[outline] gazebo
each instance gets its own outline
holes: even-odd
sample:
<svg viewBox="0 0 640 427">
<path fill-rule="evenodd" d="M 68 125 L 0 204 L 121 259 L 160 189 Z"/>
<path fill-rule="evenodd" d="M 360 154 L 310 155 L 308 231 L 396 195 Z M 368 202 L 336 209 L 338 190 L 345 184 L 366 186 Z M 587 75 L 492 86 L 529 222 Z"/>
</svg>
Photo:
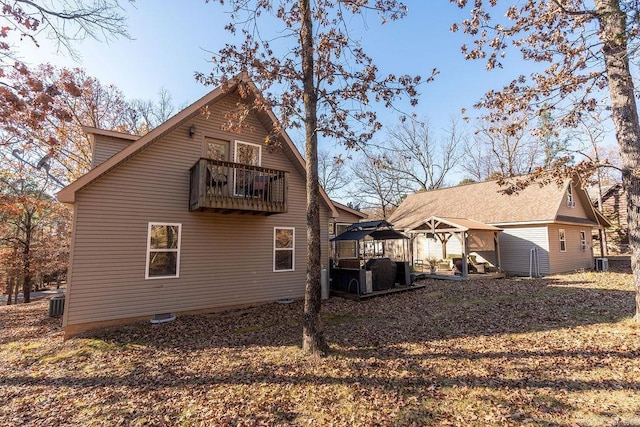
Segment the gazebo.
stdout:
<svg viewBox="0 0 640 427">
<path fill-rule="evenodd" d="M 415 242 L 415 235 L 422 234 L 437 239 L 441 245 L 441 256 L 443 260 L 448 259 L 447 246 L 452 237 L 460 244 L 460 260 L 454 259 L 454 265 L 462 278 L 467 278 L 470 269 L 468 261 L 472 253 L 478 254 L 484 259 L 491 258 L 491 264 L 500 272 L 500 257 L 498 233 L 502 231 L 500 228 L 465 218 L 454 218 L 432 216 L 413 225 L 404 231 L 412 236 L 412 242 Z"/>
<path fill-rule="evenodd" d="M 345 231 L 331 240 L 333 247 L 333 252 L 331 268 L 331 290 L 352 293 L 359 295 L 391 290 L 400 286 L 411 286 L 410 266 L 408 254 L 409 250 L 408 237 L 392 228 L 391 224 L 383 220 L 353 223 Z"/>
</svg>

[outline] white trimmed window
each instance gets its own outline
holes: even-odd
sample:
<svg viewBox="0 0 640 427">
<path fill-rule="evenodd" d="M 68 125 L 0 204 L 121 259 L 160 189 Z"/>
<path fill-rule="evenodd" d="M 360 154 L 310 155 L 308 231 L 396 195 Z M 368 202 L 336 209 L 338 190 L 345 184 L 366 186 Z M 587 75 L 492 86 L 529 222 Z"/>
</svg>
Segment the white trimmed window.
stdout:
<svg viewBox="0 0 640 427">
<path fill-rule="evenodd" d="M 177 223 L 148 223 L 148 230 L 147 253 L 145 279 L 166 278 L 175 278 L 179 277 L 180 256 L 181 230 L 181 224 Z"/>
<path fill-rule="evenodd" d="M 562 252 L 566 252 L 566 239 L 565 230 L 563 229 L 559 229 L 559 233 L 560 251 Z"/>
<path fill-rule="evenodd" d="M 260 145 L 239 141 L 235 141 L 234 148 L 234 161 L 239 164 L 251 166 L 261 166 L 261 151 L 262 147 Z M 255 169 L 251 168 L 237 167 L 239 168 L 234 168 L 234 194 L 238 196 L 245 196 L 251 193 L 256 175 Z"/>
<path fill-rule="evenodd" d="M 257 144 L 250 143 L 241 141 L 235 141 L 234 158 L 235 162 L 248 165 L 259 166 L 261 165 L 261 146 Z"/>
<path fill-rule="evenodd" d="M 274 227 L 274 245 L 273 268 L 274 271 L 293 271 L 295 268 L 294 262 L 295 244 L 295 228 L 281 227 Z"/>
<path fill-rule="evenodd" d="M 584 230 L 580 230 L 580 241 L 581 249 L 582 251 L 586 251 L 587 247 L 586 233 Z"/>
</svg>

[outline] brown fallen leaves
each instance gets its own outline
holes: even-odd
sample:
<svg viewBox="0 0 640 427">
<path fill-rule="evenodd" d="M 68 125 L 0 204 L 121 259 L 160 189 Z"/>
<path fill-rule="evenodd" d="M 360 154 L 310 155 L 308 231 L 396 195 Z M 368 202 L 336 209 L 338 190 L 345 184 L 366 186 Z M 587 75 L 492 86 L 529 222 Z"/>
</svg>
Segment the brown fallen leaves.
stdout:
<svg viewBox="0 0 640 427">
<path fill-rule="evenodd" d="M 305 358 L 300 351 L 302 303 L 272 305 L 214 315 L 178 317 L 174 322 L 157 325 L 144 323 L 108 329 L 62 343 L 60 320 L 47 318 L 47 301 L 0 307 L 0 425 L 196 425 L 336 425 L 390 426 L 425 425 L 539 425 L 584 426 L 640 424 L 640 326 L 632 321 L 634 293 L 630 274 L 585 272 L 539 279 L 478 280 L 466 282 L 428 281 L 426 289 L 359 302 L 332 298 L 323 305 L 325 331 L 333 352 L 319 363 Z"/>
</svg>

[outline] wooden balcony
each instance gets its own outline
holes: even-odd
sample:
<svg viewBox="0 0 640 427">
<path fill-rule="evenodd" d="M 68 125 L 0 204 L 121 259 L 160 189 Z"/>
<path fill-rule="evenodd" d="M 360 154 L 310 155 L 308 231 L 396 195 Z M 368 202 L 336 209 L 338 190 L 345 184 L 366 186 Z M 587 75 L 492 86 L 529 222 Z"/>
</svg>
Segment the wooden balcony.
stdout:
<svg viewBox="0 0 640 427">
<path fill-rule="evenodd" d="M 287 212 L 287 193 L 288 173 L 283 171 L 230 162 L 201 158 L 190 170 L 190 196 L 189 207 L 190 211 L 202 210 L 209 210 L 221 213 L 244 213 L 268 215 Z"/>
</svg>

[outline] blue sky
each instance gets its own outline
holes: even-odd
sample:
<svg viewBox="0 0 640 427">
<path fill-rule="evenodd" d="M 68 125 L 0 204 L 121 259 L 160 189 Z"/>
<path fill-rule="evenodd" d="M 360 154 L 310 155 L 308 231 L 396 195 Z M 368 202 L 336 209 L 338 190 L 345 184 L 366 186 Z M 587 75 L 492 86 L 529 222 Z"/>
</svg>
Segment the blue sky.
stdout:
<svg viewBox="0 0 640 427">
<path fill-rule="evenodd" d="M 45 43 L 38 49 L 28 48 L 26 41 L 19 46 L 25 61 L 32 64 L 50 62 L 57 66 L 81 67 L 105 84 L 113 83 L 120 88 L 128 99 L 153 99 L 161 88 L 166 88 L 172 95 L 176 106 L 182 106 L 194 101 L 211 89 L 196 82 L 193 76 L 195 71 L 209 72 L 210 68 L 208 51 L 215 52 L 231 39 L 222 26 L 229 20 L 216 0 L 208 4 L 201 0 L 176 2 L 167 0 L 137 0 L 133 6 L 123 1 L 132 40 L 119 39 L 106 44 L 90 40 L 76 45 L 82 62 L 75 62 L 62 54 L 55 55 L 52 46 Z M 435 130 L 446 127 L 450 116 L 458 114 L 462 107 L 471 107 L 487 90 L 500 87 L 520 72 L 518 61 L 504 70 L 485 72 L 484 63 L 465 61 L 460 50 L 461 45 L 471 41 L 462 35 L 449 32 L 452 22 L 458 22 L 466 15 L 447 0 L 430 1 L 408 0 L 409 14 L 405 19 L 380 26 L 377 16 L 371 14 L 365 18 L 367 29 L 356 33 L 362 40 L 368 54 L 372 56 L 383 73 L 428 75 L 435 66 L 440 72 L 435 81 L 422 87 L 420 102 L 413 112 L 423 117 L 429 117 Z M 397 114 L 380 110 L 384 125 L 391 125 L 397 122 Z M 358 21 L 354 26 L 362 27 Z"/>
</svg>

